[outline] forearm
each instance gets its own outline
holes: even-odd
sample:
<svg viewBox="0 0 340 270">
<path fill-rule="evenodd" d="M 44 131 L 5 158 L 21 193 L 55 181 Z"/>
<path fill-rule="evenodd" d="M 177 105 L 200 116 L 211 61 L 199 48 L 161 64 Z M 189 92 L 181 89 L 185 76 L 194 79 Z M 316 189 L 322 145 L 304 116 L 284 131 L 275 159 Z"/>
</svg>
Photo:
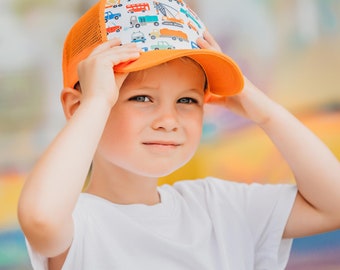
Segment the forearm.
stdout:
<svg viewBox="0 0 340 270">
<path fill-rule="evenodd" d="M 76 112 L 63 129 L 54 140 L 39 160 L 28 177 L 24 186 L 20 200 L 19 207 L 19 217 L 25 223 L 29 217 L 33 221 L 35 219 L 53 224 L 61 223 L 70 218 L 76 202 L 85 180 L 94 154 L 111 108 L 101 100 L 97 99 L 93 99 L 79 106 Z"/>
<path fill-rule="evenodd" d="M 267 112 L 263 112 L 267 117 L 266 121 L 260 124 L 261 127 L 271 139 L 286 160 L 294 175 L 300 193 L 307 202 L 319 211 L 331 215 L 335 215 L 339 216 L 340 200 L 340 164 L 338 160 L 320 139 L 318 138 L 307 128 L 291 114 L 279 105 L 270 101 L 266 101 L 266 106 L 261 108 Z"/>
<path fill-rule="evenodd" d="M 298 237 L 340 228 L 340 163 L 328 148 L 310 131 L 292 115 L 282 107 L 271 100 L 260 91 L 250 82 L 245 78 L 245 83 L 243 91 L 238 95 L 231 97 L 211 96 L 209 100 L 210 103 L 222 105 L 234 112 L 251 120 L 260 126 L 267 134 L 284 157 L 294 174 L 299 192 L 292 209 L 291 214 L 285 228 L 284 237 Z M 201 48 L 220 50 L 219 46 L 209 33 L 205 33 L 204 39 L 199 39 L 198 43 Z"/>
</svg>

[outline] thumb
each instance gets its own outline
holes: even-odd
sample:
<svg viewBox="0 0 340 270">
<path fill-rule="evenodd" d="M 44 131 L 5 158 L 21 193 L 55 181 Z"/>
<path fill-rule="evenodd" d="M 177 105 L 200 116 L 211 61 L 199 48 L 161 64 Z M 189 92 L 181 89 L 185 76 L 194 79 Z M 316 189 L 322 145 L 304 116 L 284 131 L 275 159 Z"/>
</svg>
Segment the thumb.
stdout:
<svg viewBox="0 0 340 270">
<path fill-rule="evenodd" d="M 225 98 L 224 96 L 220 96 L 212 93 L 211 92 L 207 92 L 209 93 L 206 93 L 204 101 L 206 102 L 204 103 L 213 104 L 218 104 L 220 105 L 225 102 Z"/>
<path fill-rule="evenodd" d="M 116 72 L 114 73 L 115 75 L 115 79 L 117 88 L 120 89 L 126 79 L 129 74 L 130 73 L 126 73 Z"/>
</svg>

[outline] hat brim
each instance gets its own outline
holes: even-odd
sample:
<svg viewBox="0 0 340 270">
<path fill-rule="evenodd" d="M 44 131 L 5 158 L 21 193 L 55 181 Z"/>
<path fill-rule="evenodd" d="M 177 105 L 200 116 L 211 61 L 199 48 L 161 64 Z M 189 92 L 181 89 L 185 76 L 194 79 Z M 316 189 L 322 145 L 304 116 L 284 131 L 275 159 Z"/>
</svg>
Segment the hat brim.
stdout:
<svg viewBox="0 0 340 270">
<path fill-rule="evenodd" d="M 155 50 L 146 52 L 142 52 L 140 57 L 134 61 L 120 64 L 114 67 L 115 72 L 131 72 L 146 69 L 169 61 L 178 58 L 186 56 L 191 58 L 201 65 L 206 75 L 208 83 L 208 88 L 211 93 L 222 96 L 231 96 L 237 94 L 243 89 L 244 83 L 242 72 L 234 61 L 229 57 L 219 52 L 206 49 L 197 49 L 193 50 L 187 49 L 180 49 L 172 50 Z"/>
</svg>

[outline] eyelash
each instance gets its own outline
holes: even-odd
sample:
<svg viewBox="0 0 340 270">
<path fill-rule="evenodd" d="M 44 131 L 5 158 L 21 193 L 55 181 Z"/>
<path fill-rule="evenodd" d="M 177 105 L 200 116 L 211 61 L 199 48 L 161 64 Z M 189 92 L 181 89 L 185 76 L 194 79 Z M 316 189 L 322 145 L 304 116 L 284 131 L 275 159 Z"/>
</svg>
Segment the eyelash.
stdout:
<svg viewBox="0 0 340 270">
<path fill-rule="evenodd" d="M 147 96 L 139 95 L 140 96 L 136 96 L 129 98 L 129 101 L 144 102 L 150 102 L 151 100 L 151 98 Z M 144 100 L 141 100 L 142 99 Z M 147 99 L 149 100 L 146 100 Z"/>
<path fill-rule="evenodd" d="M 134 96 L 128 99 L 131 101 L 142 102 L 152 102 L 152 99 L 150 97 L 141 95 L 137 95 L 139 96 Z M 177 103 L 190 104 L 196 104 L 199 102 L 196 99 L 188 97 L 185 97 L 178 99 Z"/>
<path fill-rule="evenodd" d="M 182 97 L 184 98 L 180 98 L 178 101 L 178 103 L 194 104 L 197 104 L 198 102 L 196 99 L 188 97 Z M 180 102 L 182 101 L 187 101 L 185 102 Z"/>
</svg>

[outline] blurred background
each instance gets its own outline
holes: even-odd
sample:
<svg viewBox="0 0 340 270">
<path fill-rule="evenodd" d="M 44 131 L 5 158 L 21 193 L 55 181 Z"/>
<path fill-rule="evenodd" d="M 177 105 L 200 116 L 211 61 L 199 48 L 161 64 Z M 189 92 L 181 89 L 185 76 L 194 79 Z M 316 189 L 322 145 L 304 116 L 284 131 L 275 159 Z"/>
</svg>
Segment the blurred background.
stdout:
<svg viewBox="0 0 340 270">
<path fill-rule="evenodd" d="M 189 0 L 189 4 L 201 17 L 210 31 L 218 41 L 226 54 L 230 55 L 239 64 L 245 75 L 272 98 L 286 107 L 319 136 L 340 160 L 340 0 Z M 95 0 L 1 0 L 0 5 L 0 264 L 0 270 L 31 269 L 25 247 L 24 239 L 17 222 L 16 211 L 18 197 L 26 175 L 38 157 L 65 122 L 58 96 L 62 88 L 61 59 L 63 41 L 69 29 L 79 16 L 93 4 Z M 226 111 L 213 107 L 207 107 L 201 147 L 192 161 L 179 171 L 168 177 L 160 180 L 160 183 L 173 182 L 177 179 L 202 177 L 210 175 L 241 182 L 278 183 L 295 183 L 292 175 L 283 159 L 270 142 L 259 129 L 248 122 Z M 340 269 L 340 231 L 295 240 L 287 269 L 320 269 L 325 270 Z"/>
</svg>

